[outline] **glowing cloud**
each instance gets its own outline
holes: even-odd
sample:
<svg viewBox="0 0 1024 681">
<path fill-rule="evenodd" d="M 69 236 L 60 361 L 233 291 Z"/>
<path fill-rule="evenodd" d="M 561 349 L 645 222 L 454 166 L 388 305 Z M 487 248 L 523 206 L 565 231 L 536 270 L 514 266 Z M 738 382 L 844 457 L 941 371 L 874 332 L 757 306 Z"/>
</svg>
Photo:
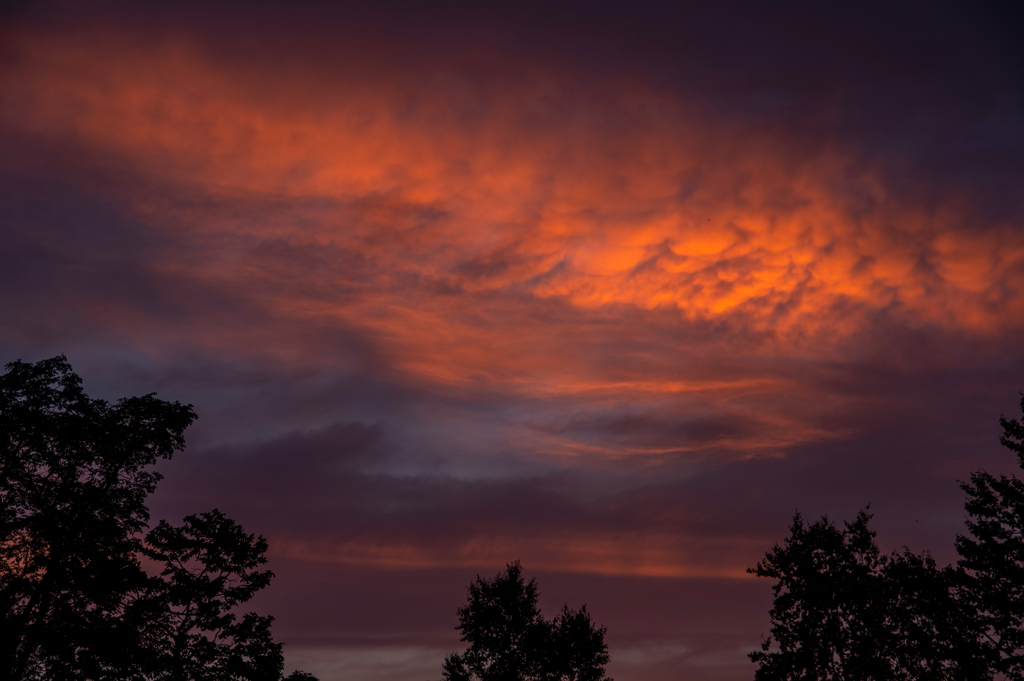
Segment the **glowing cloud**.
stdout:
<svg viewBox="0 0 1024 681">
<path fill-rule="evenodd" d="M 89 153 L 118 159 L 191 200 L 168 200 L 164 191 L 123 197 L 151 228 L 173 234 L 193 256 L 168 258 L 156 265 L 166 276 L 231 287 L 277 320 L 359 329 L 374 340 L 392 372 L 431 387 L 489 385 L 538 399 L 569 398 L 592 402 L 734 401 L 776 390 L 780 378 L 766 375 L 729 380 L 679 359 L 682 352 L 708 360 L 708 340 L 670 340 L 676 329 L 716 338 L 719 356 L 741 343 L 745 357 L 828 357 L 884 314 L 911 326 L 937 326 L 981 334 L 999 333 L 1024 315 L 1024 237 L 1009 225 L 973 225 L 954 197 L 930 208 L 891 193 L 880 175 L 840 148 L 810 150 L 699 116 L 675 99 L 625 83 L 609 83 L 600 108 L 587 105 L 597 94 L 575 91 L 558 72 L 523 81 L 507 79 L 465 101 L 455 76 L 409 72 L 378 79 L 379 74 L 249 70 L 183 42 L 163 42 L 148 50 L 109 34 L 88 39 L 25 37 L 16 43 L 20 67 L 3 78 L 9 101 L 3 124 L 24 134 L 70 142 Z M 821 438 L 822 430 L 785 420 L 789 443 Z M 238 345 L 236 336 L 221 328 L 201 333 L 204 344 Z M 296 345 L 282 337 L 260 345 L 265 352 Z"/>
</svg>

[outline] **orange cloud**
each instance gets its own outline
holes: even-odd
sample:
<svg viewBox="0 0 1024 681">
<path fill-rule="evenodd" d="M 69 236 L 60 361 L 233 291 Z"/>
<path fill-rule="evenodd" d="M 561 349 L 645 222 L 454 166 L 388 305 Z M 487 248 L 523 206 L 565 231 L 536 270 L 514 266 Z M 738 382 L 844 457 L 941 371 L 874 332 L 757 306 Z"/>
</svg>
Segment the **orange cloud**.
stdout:
<svg viewBox="0 0 1024 681">
<path fill-rule="evenodd" d="M 493 387 L 534 399 L 660 405 L 698 411 L 710 405 L 748 410 L 784 388 L 804 405 L 824 400 L 773 375 L 743 373 L 730 380 L 700 367 L 705 360 L 720 370 L 731 343 L 746 343 L 747 357 L 830 357 L 841 342 L 862 332 L 882 311 L 908 324 L 996 335 L 1024 319 L 1024 238 L 1014 225 L 976 225 L 955 198 L 931 208 L 893 194 L 880 175 L 840 148 L 808 149 L 696 115 L 682 101 L 618 81 L 599 94 L 574 91 L 568 74 L 545 73 L 533 79 L 501 78 L 468 96 L 456 77 L 415 68 L 401 74 L 288 70 L 256 72 L 180 41 L 144 47 L 100 33 L 89 39 L 31 35 L 14 41 L 18 65 L 4 74 L 6 128 L 73 144 L 93 154 L 127 163 L 148 178 L 204 200 L 177 202 L 158 193 L 127 198 L 139 217 L 193 247 L 194 259 L 169 259 L 159 265 L 165 274 L 243 291 L 284 328 L 342 326 L 361 330 L 376 342 L 395 377 L 435 388 Z M 749 447 L 762 452 L 842 434 L 769 409 L 758 409 L 776 430 Z M 260 342 L 241 343 L 231 328 L 197 330 L 198 342 L 270 352 L 297 347 L 293 330 L 260 329 Z M 673 330 L 702 326 L 718 340 L 672 342 Z M 239 215 L 231 207 L 245 201 L 276 203 L 291 209 Z M 550 452 L 599 451 L 602 446 L 552 438 Z M 304 360 L 323 367 L 335 361 L 327 347 Z M 282 248 L 304 255 L 293 262 L 281 257 Z"/>
</svg>

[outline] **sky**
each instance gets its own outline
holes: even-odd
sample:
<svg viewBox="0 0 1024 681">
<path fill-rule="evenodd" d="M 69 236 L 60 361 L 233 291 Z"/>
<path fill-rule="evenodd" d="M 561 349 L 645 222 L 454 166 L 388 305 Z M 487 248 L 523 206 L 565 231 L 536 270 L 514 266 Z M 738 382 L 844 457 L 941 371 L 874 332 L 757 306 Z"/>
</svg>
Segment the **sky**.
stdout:
<svg viewBox="0 0 1024 681">
<path fill-rule="evenodd" d="M 439 680 L 444 656 L 463 647 L 454 626 L 470 582 L 516 560 L 538 581 L 543 612 L 584 605 L 607 630 L 611 676 L 620 681 L 738 681 L 754 674 L 746 655 L 768 634 L 772 584 L 745 573 L 787 534 L 793 514 L 848 520 L 869 504 L 881 549 L 929 550 L 941 562 L 954 561 L 953 540 L 963 527 L 961 481 L 976 469 L 1010 473 L 1017 463 L 999 444 L 999 415 L 1019 416 L 1024 374 L 1024 58 L 1015 17 L 988 3 L 434 3 L 98 3 L 85 10 L 76 3 L 14 3 L 0 14 L 0 362 L 66 355 L 92 397 L 149 394 L 193 404 L 199 416 L 151 502 L 154 517 L 173 520 L 216 507 L 266 539 L 275 581 L 252 605 L 274 618 L 287 663 L 330 681 Z"/>
</svg>

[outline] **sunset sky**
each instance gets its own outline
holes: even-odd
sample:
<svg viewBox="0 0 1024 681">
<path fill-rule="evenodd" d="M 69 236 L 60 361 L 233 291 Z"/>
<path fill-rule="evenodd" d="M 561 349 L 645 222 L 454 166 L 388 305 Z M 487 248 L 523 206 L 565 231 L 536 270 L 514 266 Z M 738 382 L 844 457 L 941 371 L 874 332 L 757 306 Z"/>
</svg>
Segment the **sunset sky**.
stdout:
<svg viewBox="0 0 1024 681">
<path fill-rule="evenodd" d="M 108 399 L 148 393 L 193 404 L 199 416 L 184 452 L 164 464 L 153 517 L 172 519 L 216 507 L 269 541 L 275 580 L 253 607 L 273 616 L 288 664 L 330 681 L 438 681 L 444 656 L 460 648 L 456 614 L 471 580 L 518 559 L 539 584 L 543 612 L 583 605 L 608 629 L 609 675 L 620 681 L 741 681 L 754 673 L 746 656 L 768 632 L 772 585 L 744 573 L 786 535 L 794 511 L 841 520 L 870 504 L 882 549 L 927 550 L 948 563 L 963 520 L 961 480 L 977 468 L 1010 473 L 1017 462 L 999 446 L 999 413 L 1017 417 L 1024 383 L 1024 56 L 1018 19 L 983 3 L 393 3 L 187 3 L 85 3 L 17 3 L 0 13 L 0 363 L 66 354 L 91 395 Z"/>
</svg>

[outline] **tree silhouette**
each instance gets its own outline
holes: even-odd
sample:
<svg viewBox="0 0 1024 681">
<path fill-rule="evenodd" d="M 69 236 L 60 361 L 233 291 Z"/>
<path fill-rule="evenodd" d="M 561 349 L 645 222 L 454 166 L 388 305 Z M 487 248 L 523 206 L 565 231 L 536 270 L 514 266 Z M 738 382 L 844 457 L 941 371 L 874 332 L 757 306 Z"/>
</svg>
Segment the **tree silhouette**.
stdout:
<svg viewBox="0 0 1024 681">
<path fill-rule="evenodd" d="M 448 681 L 585 681 L 607 681 L 603 669 L 609 658 L 604 640 L 605 628 L 595 626 L 584 605 L 578 612 L 566 607 L 550 622 L 544 619 L 538 607 L 538 593 L 535 579 L 525 582 L 520 562 L 507 564 L 506 571 L 489 580 L 478 577 L 470 586 L 468 604 L 458 610 L 462 639 L 471 645 L 462 655 L 454 653 L 445 658 L 442 677 Z"/>
<path fill-rule="evenodd" d="M 162 476 L 150 467 L 184 448 L 184 430 L 197 418 L 191 406 L 159 400 L 152 394 L 111 403 L 87 397 L 65 356 L 34 363 L 12 362 L 0 379 L 0 672 L 4 679 L 197 679 L 238 680 L 277 679 L 281 674 L 280 646 L 269 635 L 270 619 L 247 614 L 239 623 L 227 609 L 245 600 L 270 580 L 270 573 L 253 571 L 263 560 L 266 542 L 254 539 L 218 512 L 189 517 L 181 529 L 162 523 L 144 538 L 150 517 L 145 502 Z M 165 562 L 162 575 L 148 575 L 139 559 L 144 556 Z"/>
<path fill-rule="evenodd" d="M 249 613 L 238 619 L 232 609 L 248 600 L 259 590 L 267 586 L 274 575 L 270 571 L 257 569 L 265 563 L 266 540 L 246 534 L 241 527 L 218 511 L 185 517 L 182 527 L 174 527 L 163 521 L 147 535 L 144 553 L 149 558 L 163 564 L 163 570 L 145 596 L 157 603 L 156 614 L 145 624 L 158 672 L 153 678 L 171 681 L 209 681 L 238 678 L 253 681 L 274 681 L 279 678 L 283 660 L 280 643 L 275 643 L 269 630 L 273 618 Z"/>
<path fill-rule="evenodd" d="M 994 476 L 984 471 L 972 473 L 970 482 L 960 485 L 969 497 L 966 503 L 968 536 L 957 536 L 956 546 L 961 558 L 958 565 L 968 574 L 964 596 L 977 611 L 981 619 L 984 646 L 992 658 L 996 669 L 1011 679 L 1024 679 L 1024 483 L 1015 476 Z M 1003 430 L 1000 443 L 1017 455 L 1019 465 L 1024 469 L 1024 421 L 1000 417 Z M 1020 406 L 1024 413 L 1024 393 Z"/>
<path fill-rule="evenodd" d="M 841 530 L 824 518 L 808 527 L 798 513 L 791 524 L 791 535 L 782 547 L 777 546 L 749 573 L 778 580 L 773 589 L 776 599 L 770 614 L 773 624 L 771 637 L 764 642 L 762 651 L 749 654 L 752 660 L 760 664 L 755 679 L 793 679 L 802 678 L 843 679 L 847 677 L 880 678 L 878 672 L 885 663 L 876 653 L 877 635 L 885 611 L 879 605 L 882 564 L 873 533 L 868 528 L 869 515 L 862 512 L 853 523 Z M 780 650 L 771 651 L 773 639 Z"/>
<path fill-rule="evenodd" d="M 0 668 L 11 671 L 8 678 L 19 679 L 38 673 L 43 659 L 55 670 L 87 669 L 90 675 L 123 672 L 106 642 L 118 641 L 124 633 L 118 622 L 124 596 L 146 581 L 137 561 L 141 547 L 139 534 L 150 518 L 144 502 L 161 476 L 146 467 L 184 447 L 183 431 L 196 418 L 191 406 L 161 401 L 150 395 L 109 403 L 88 397 L 64 356 L 32 364 L 13 362 L 0 380 L 0 596 Z"/>
<path fill-rule="evenodd" d="M 758 681 L 808 679 L 900 679 L 920 681 L 953 678 L 988 678 L 987 664 L 977 642 L 975 613 L 955 598 L 961 575 L 950 567 L 939 569 L 931 557 L 909 553 L 881 555 L 869 526 L 871 515 L 863 511 L 841 530 L 825 518 L 807 526 L 798 512 L 791 526 L 791 534 L 782 547 L 776 546 L 749 573 L 778 580 L 774 586 L 775 602 L 770 614 L 772 622 L 771 636 L 749 657 L 759 666 L 754 676 Z"/>
<path fill-rule="evenodd" d="M 868 526 L 870 516 L 864 512 L 841 530 L 824 518 L 808 527 L 797 513 L 783 547 L 776 546 L 750 573 L 776 580 L 771 635 L 750 657 L 758 666 L 754 679 L 990 679 L 997 676 L 1024 681 L 1024 482 L 1015 477 L 977 471 L 961 487 L 966 492 L 967 536 L 957 536 L 958 565 L 939 568 L 930 556 L 909 553 L 881 555 Z M 1024 469 L 1024 420 L 1001 418 L 1001 443 L 1017 455 L 1019 465 Z"/>
</svg>

